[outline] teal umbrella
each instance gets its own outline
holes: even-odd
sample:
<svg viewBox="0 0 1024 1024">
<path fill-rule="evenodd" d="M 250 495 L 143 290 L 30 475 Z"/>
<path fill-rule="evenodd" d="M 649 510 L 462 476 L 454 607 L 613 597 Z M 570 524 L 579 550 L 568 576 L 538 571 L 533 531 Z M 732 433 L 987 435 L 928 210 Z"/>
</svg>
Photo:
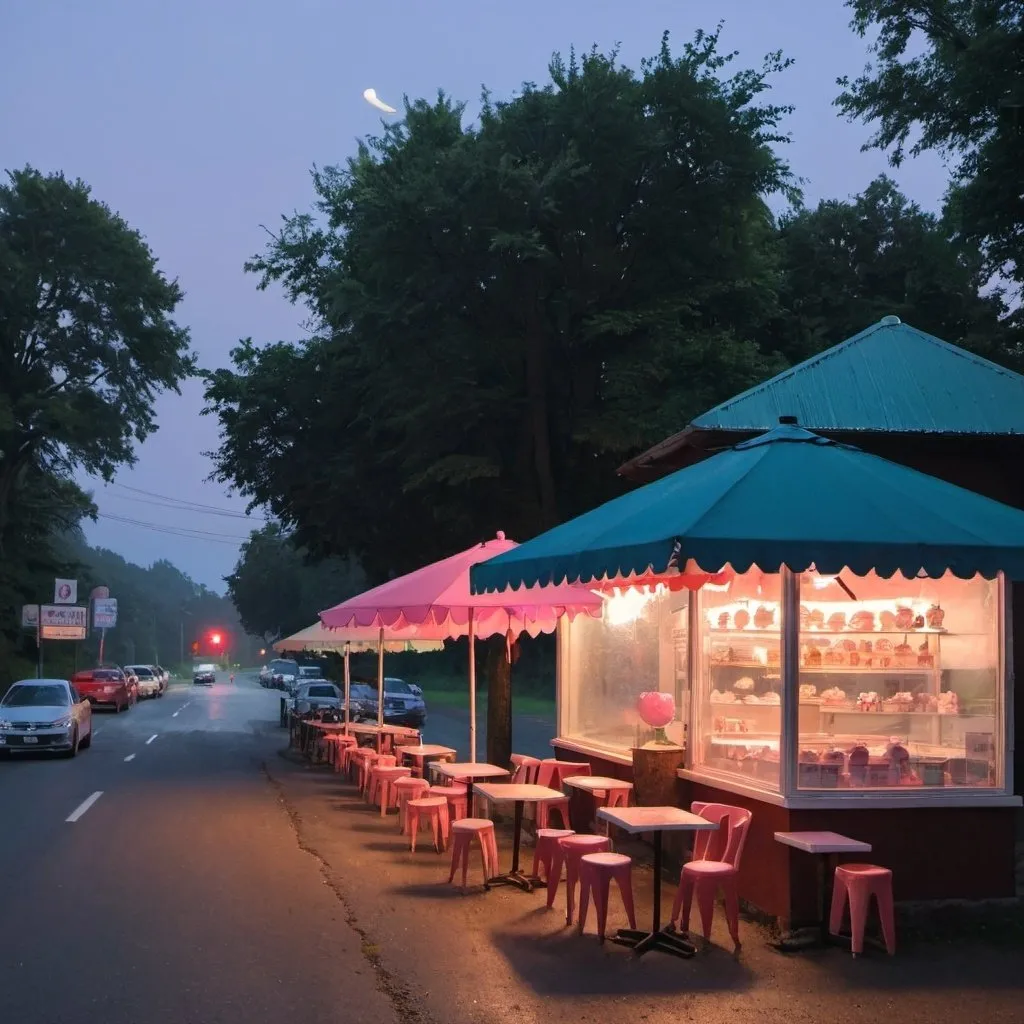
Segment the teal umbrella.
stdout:
<svg viewBox="0 0 1024 1024">
<path fill-rule="evenodd" d="M 792 417 L 781 417 L 778 428 L 598 507 L 472 569 L 471 584 L 476 593 L 539 584 L 612 579 L 698 567 L 711 572 L 728 565 L 740 573 L 755 565 L 765 572 L 814 568 L 825 575 L 847 568 L 859 576 L 867 573 L 940 576 L 948 570 L 965 579 L 979 573 L 990 578 L 1002 570 L 1009 578 L 1024 578 L 1024 512 L 916 471 L 799 428 Z"/>
</svg>

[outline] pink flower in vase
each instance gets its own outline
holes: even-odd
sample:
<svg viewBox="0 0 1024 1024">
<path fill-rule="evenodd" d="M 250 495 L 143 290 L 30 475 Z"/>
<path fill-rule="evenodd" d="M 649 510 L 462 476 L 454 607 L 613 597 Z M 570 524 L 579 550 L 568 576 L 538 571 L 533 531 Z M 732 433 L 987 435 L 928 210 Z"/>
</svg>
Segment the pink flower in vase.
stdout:
<svg viewBox="0 0 1024 1024">
<path fill-rule="evenodd" d="M 656 730 L 656 741 L 660 743 L 669 743 L 663 728 L 675 719 L 675 701 L 673 695 L 668 693 L 654 691 L 642 693 L 638 699 L 637 708 L 639 715 L 644 722 Z"/>
</svg>

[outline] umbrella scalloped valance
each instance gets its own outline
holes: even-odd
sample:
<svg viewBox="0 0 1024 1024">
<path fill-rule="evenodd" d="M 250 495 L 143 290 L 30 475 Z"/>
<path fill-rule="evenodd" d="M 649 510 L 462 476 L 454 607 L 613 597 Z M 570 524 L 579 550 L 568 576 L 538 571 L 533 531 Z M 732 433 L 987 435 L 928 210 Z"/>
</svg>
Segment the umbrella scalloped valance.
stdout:
<svg viewBox="0 0 1024 1024">
<path fill-rule="evenodd" d="M 867 574 L 941 577 L 947 570 L 964 579 L 979 574 L 991 578 L 1003 571 L 1009 578 L 1024 579 L 1024 512 L 912 469 L 802 430 L 783 416 L 779 428 L 609 502 L 471 570 L 473 592 L 492 593 L 512 587 L 622 579 L 631 575 L 693 573 L 698 566 L 713 573 L 728 567 L 740 574 L 755 566 L 766 572 L 815 569 L 832 575 L 846 568 L 859 576 Z"/>
</svg>

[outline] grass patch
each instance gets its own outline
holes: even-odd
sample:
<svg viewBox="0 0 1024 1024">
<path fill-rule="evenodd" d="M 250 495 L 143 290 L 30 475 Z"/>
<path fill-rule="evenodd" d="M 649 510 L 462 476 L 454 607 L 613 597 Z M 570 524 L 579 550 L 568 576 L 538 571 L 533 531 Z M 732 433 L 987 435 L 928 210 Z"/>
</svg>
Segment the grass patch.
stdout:
<svg viewBox="0 0 1024 1024">
<path fill-rule="evenodd" d="M 458 708 L 468 711 L 469 698 L 467 685 L 464 681 L 461 689 L 437 688 L 423 684 L 424 695 L 429 711 L 430 707 L 443 707 Z M 540 697 L 527 694 L 517 694 L 513 691 L 513 713 L 542 716 L 553 718 L 555 713 L 555 703 L 553 698 Z M 486 692 L 477 692 L 477 706 L 479 714 L 486 714 L 487 702 Z"/>
</svg>

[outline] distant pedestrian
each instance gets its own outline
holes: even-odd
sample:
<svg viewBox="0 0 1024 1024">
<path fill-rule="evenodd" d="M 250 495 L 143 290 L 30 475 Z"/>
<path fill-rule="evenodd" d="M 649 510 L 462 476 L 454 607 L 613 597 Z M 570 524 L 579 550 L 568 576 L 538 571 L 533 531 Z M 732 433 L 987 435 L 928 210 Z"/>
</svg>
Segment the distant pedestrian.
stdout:
<svg viewBox="0 0 1024 1024">
<path fill-rule="evenodd" d="M 231 684 L 233 684 L 235 680 L 235 676 L 232 672 L 229 677 L 229 680 Z"/>
</svg>

